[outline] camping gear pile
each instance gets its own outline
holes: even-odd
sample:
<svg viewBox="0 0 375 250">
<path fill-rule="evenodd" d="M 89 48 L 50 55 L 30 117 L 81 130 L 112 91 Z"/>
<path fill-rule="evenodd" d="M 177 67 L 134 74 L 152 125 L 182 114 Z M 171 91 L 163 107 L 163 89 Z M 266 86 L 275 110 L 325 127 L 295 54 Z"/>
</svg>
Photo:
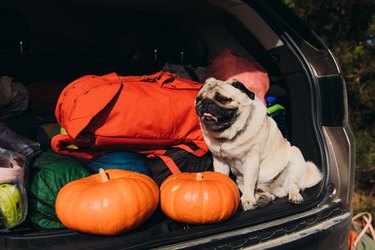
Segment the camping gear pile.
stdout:
<svg viewBox="0 0 375 250">
<path fill-rule="evenodd" d="M 244 71 L 248 66 L 248 76 L 241 76 L 249 88 L 262 98 L 269 87 L 268 76 L 258 64 L 238 56 L 232 51 L 224 51 L 207 70 L 199 69 L 199 77 L 194 77 L 193 70 L 168 64 L 165 69 L 175 69 L 179 72 L 161 71 L 151 75 L 135 76 L 120 76 L 114 73 L 101 76 L 91 75 L 82 76 L 64 87 L 57 85 L 59 93 L 51 92 L 52 99 L 41 96 L 34 90 L 30 92 L 32 108 L 45 107 L 54 103 L 54 120 L 49 119 L 35 126 L 32 140 L 13 130 L 4 123 L 0 123 L 0 131 L 4 136 L 0 137 L 0 230 L 9 230 L 21 224 L 26 219 L 35 227 L 46 229 L 67 228 L 81 232 L 104 235 L 115 235 L 135 229 L 146 221 L 160 208 L 167 217 L 175 221 L 191 224 L 215 223 L 229 219 L 235 214 L 239 206 L 239 192 L 236 185 L 230 177 L 214 172 L 212 158 L 203 139 L 194 106 L 195 97 L 203 84 L 197 80 L 211 77 L 228 78 L 232 71 L 229 67 L 227 74 L 217 75 L 216 70 L 222 71 L 221 60 L 231 60 L 233 67 Z M 259 71 L 255 77 L 262 86 L 255 86 L 252 79 L 246 80 L 255 71 Z M 46 81 L 34 84 L 38 86 L 53 86 L 53 82 Z M 8 90 L 4 95 L 13 96 Z"/>
</svg>

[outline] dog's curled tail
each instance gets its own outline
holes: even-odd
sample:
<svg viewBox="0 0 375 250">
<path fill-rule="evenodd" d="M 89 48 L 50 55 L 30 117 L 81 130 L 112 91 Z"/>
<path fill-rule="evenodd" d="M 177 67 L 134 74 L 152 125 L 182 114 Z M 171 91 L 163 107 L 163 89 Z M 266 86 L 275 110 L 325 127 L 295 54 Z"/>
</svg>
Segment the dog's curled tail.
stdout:
<svg viewBox="0 0 375 250">
<path fill-rule="evenodd" d="M 313 186 L 319 183 L 322 179 L 322 175 L 318 168 L 313 162 L 307 160 L 306 165 L 307 172 L 306 177 L 305 188 L 308 188 Z"/>
</svg>

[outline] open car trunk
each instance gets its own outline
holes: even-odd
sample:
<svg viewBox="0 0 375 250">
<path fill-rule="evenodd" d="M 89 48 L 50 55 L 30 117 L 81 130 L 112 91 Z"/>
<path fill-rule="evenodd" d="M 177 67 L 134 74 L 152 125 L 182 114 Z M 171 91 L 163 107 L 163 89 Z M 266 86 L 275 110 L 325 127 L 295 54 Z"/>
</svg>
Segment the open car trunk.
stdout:
<svg viewBox="0 0 375 250">
<path fill-rule="evenodd" d="M 240 239 L 231 243 L 233 248 L 259 243 L 267 238 L 282 235 L 313 222 L 321 220 L 326 216 L 332 215 L 332 210 L 322 210 L 319 216 L 306 216 L 306 212 L 327 200 L 328 168 L 327 149 L 321 124 L 336 125 L 342 123 L 343 114 L 336 114 L 337 109 L 321 111 L 319 105 L 320 97 L 317 76 L 338 74 L 339 69 L 329 57 L 326 62 L 313 59 L 329 53 L 313 35 L 306 32 L 305 27 L 300 27 L 301 36 L 281 19 L 281 14 L 288 16 L 290 23 L 295 19 L 280 4 L 267 1 L 230 1 L 226 0 L 212 1 L 150 1 L 146 0 L 130 1 L 90 1 L 80 0 L 58 1 L 36 1 L 10 0 L 0 3 L 0 27 L 7 27 L 0 41 L 0 76 L 6 75 L 27 86 L 39 81 L 51 81 L 65 85 L 86 74 L 99 75 L 115 72 L 119 75 L 139 75 L 152 74 L 161 70 L 166 63 L 206 68 L 212 60 L 227 48 L 233 49 L 240 55 L 259 62 L 268 72 L 270 83 L 269 95 L 276 96 L 278 101 L 286 108 L 287 139 L 300 148 L 305 158 L 314 162 L 321 170 L 324 179 L 317 185 L 302 192 L 305 201 L 301 205 L 290 204 L 286 198 L 278 198 L 268 206 L 249 211 L 238 210 L 234 216 L 225 222 L 206 225 L 191 225 L 175 222 L 167 217 L 158 209 L 149 220 L 136 229 L 116 236 L 106 237 L 80 233 L 67 229 L 43 229 L 34 225 L 26 218 L 25 222 L 0 235 L 0 248 L 31 248 L 58 247 L 97 249 L 101 248 L 116 249 L 156 248 L 224 234 L 254 226 L 253 231 L 245 243 Z M 46 107 L 29 107 L 27 111 L 1 118 L 9 127 L 20 134 L 33 140 L 38 140 L 37 128 L 43 124 L 55 122 L 54 106 Z M 283 218 L 289 218 L 289 230 L 284 221 L 283 230 L 275 228 Z M 42 150 L 48 150 L 49 144 L 41 141 Z M 210 241 L 202 241 L 201 246 L 210 247 Z M 226 245 L 224 235 L 220 244 Z M 341 214 L 341 208 L 334 211 Z M 329 112 L 337 115 L 330 117 Z"/>
</svg>

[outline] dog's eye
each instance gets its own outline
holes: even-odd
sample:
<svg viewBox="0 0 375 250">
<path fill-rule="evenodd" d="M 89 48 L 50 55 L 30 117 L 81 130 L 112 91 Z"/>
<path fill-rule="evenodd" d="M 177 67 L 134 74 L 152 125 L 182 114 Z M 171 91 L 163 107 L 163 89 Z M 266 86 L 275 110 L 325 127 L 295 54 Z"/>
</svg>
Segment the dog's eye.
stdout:
<svg viewBox="0 0 375 250">
<path fill-rule="evenodd" d="M 214 99 L 219 102 L 223 104 L 227 103 L 232 101 L 233 100 L 222 95 L 218 92 L 216 92 L 215 95 Z"/>
<path fill-rule="evenodd" d="M 202 96 L 197 96 L 196 99 L 196 103 L 197 103 L 202 100 Z"/>
</svg>

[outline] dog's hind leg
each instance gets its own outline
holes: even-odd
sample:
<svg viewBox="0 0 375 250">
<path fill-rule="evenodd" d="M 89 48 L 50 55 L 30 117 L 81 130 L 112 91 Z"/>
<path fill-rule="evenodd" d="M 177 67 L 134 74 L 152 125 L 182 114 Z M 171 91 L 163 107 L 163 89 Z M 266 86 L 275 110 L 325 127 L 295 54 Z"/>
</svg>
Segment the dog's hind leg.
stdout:
<svg viewBox="0 0 375 250">
<path fill-rule="evenodd" d="M 271 185 L 270 192 L 271 193 L 275 195 L 275 196 L 280 198 L 284 197 L 288 195 L 287 191 L 279 184 L 277 185 Z"/>
<path fill-rule="evenodd" d="M 274 179 L 270 186 L 270 188 L 269 192 L 279 198 L 280 198 L 284 197 L 288 195 L 288 193 L 283 186 L 283 182 L 285 173 L 284 171 L 278 175 L 276 179 Z"/>
<path fill-rule="evenodd" d="M 289 202 L 296 204 L 301 204 L 304 200 L 300 193 L 301 185 L 300 186 L 301 181 L 305 180 L 306 176 L 306 164 L 302 154 L 300 150 L 297 147 L 293 146 L 291 148 L 291 156 L 287 166 L 282 175 L 281 184 L 284 189 L 288 192 L 288 198 Z"/>
<path fill-rule="evenodd" d="M 300 193 L 300 189 L 295 185 L 291 185 L 289 188 L 289 190 L 288 201 L 294 204 L 301 204 L 304 200 L 301 194 Z"/>
</svg>

